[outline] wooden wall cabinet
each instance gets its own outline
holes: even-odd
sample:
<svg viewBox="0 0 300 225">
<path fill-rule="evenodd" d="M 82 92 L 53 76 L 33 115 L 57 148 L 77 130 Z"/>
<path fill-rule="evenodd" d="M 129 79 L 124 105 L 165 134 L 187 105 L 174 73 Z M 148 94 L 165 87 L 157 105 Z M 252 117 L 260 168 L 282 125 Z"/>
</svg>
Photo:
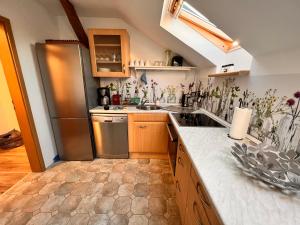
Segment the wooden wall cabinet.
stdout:
<svg viewBox="0 0 300 225">
<path fill-rule="evenodd" d="M 98 77 L 129 77 L 129 68 L 128 66 L 130 58 L 130 51 L 129 36 L 127 30 L 123 29 L 89 29 L 88 32 L 90 51 L 91 60 L 93 76 Z"/>
<path fill-rule="evenodd" d="M 148 157 L 167 158 L 168 144 L 168 133 L 167 129 L 168 115 L 166 114 L 128 114 L 128 121 L 129 151 L 130 155 L 135 157 L 140 156 L 141 158 Z"/>
<path fill-rule="evenodd" d="M 175 176 L 176 194 L 176 201 L 178 205 L 180 213 L 181 219 L 183 225 L 222 225 L 222 223 L 218 216 L 218 214 L 213 205 L 199 176 L 198 176 L 184 147 L 180 139 L 178 145 L 176 168 Z"/>
</svg>

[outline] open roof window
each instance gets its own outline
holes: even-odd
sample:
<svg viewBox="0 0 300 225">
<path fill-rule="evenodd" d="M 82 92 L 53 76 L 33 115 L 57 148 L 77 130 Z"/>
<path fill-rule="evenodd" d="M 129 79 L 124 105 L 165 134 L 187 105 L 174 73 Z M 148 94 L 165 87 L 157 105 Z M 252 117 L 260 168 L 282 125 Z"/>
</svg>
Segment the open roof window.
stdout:
<svg viewBox="0 0 300 225">
<path fill-rule="evenodd" d="M 198 32 L 214 44 L 226 52 L 239 48 L 239 44 L 235 41 L 234 41 L 205 16 L 191 5 L 187 2 L 183 0 L 171 0 L 170 11 L 173 15 Z"/>
</svg>

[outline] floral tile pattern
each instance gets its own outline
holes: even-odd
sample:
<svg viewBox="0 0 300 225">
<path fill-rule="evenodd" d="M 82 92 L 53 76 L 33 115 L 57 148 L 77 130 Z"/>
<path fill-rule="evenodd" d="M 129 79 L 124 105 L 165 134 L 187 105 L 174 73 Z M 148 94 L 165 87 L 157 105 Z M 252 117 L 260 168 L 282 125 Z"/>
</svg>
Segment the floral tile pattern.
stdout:
<svg viewBox="0 0 300 225">
<path fill-rule="evenodd" d="M 173 183 L 171 171 L 167 160 L 139 160 L 131 159 L 127 160 L 113 159 L 97 159 L 91 162 L 82 161 L 62 162 L 57 164 L 43 173 L 31 173 L 16 185 L 5 193 L 0 196 L 0 225 L 52 225 L 56 224 L 63 225 L 150 225 L 180 225 L 180 219 L 178 209 L 175 200 L 175 187 Z"/>
</svg>

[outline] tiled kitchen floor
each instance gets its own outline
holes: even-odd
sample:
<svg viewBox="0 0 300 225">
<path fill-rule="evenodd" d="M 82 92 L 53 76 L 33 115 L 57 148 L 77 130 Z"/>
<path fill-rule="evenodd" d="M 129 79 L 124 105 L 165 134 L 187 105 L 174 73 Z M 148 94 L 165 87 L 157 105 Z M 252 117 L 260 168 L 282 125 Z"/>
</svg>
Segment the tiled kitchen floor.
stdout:
<svg viewBox="0 0 300 225">
<path fill-rule="evenodd" d="M 33 173 L 28 175 L 20 182 L 7 192 L 0 196 L 0 225 L 21 225 L 25 224 L 30 225 L 66 225 L 121 225 L 125 224 L 134 225 L 179 225 L 180 221 L 177 206 L 175 202 L 175 187 L 172 180 L 170 167 L 167 160 L 118 160 L 98 159 L 92 162 L 68 162 L 60 163 L 43 173 Z"/>
</svg>

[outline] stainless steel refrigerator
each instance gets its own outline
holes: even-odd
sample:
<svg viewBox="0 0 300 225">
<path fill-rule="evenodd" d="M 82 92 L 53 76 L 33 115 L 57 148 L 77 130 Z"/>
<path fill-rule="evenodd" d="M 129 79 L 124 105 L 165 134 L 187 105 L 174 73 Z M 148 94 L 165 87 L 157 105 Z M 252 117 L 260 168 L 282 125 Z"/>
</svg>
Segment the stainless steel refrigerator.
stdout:
<svg viewBox="0 0 300 225">
<path fill-rule="evenodd" d="M 97 105 L 97 81 L 92 76 L 89 51 L 83 46 L 77 43 L 36 43 L 36 51 L 46 98 L 56 145 L 60 159 L 65 160 L 92 160 L 94 156 L 94 149 L 93 132 L 89 110 Z"/>
</svg>

